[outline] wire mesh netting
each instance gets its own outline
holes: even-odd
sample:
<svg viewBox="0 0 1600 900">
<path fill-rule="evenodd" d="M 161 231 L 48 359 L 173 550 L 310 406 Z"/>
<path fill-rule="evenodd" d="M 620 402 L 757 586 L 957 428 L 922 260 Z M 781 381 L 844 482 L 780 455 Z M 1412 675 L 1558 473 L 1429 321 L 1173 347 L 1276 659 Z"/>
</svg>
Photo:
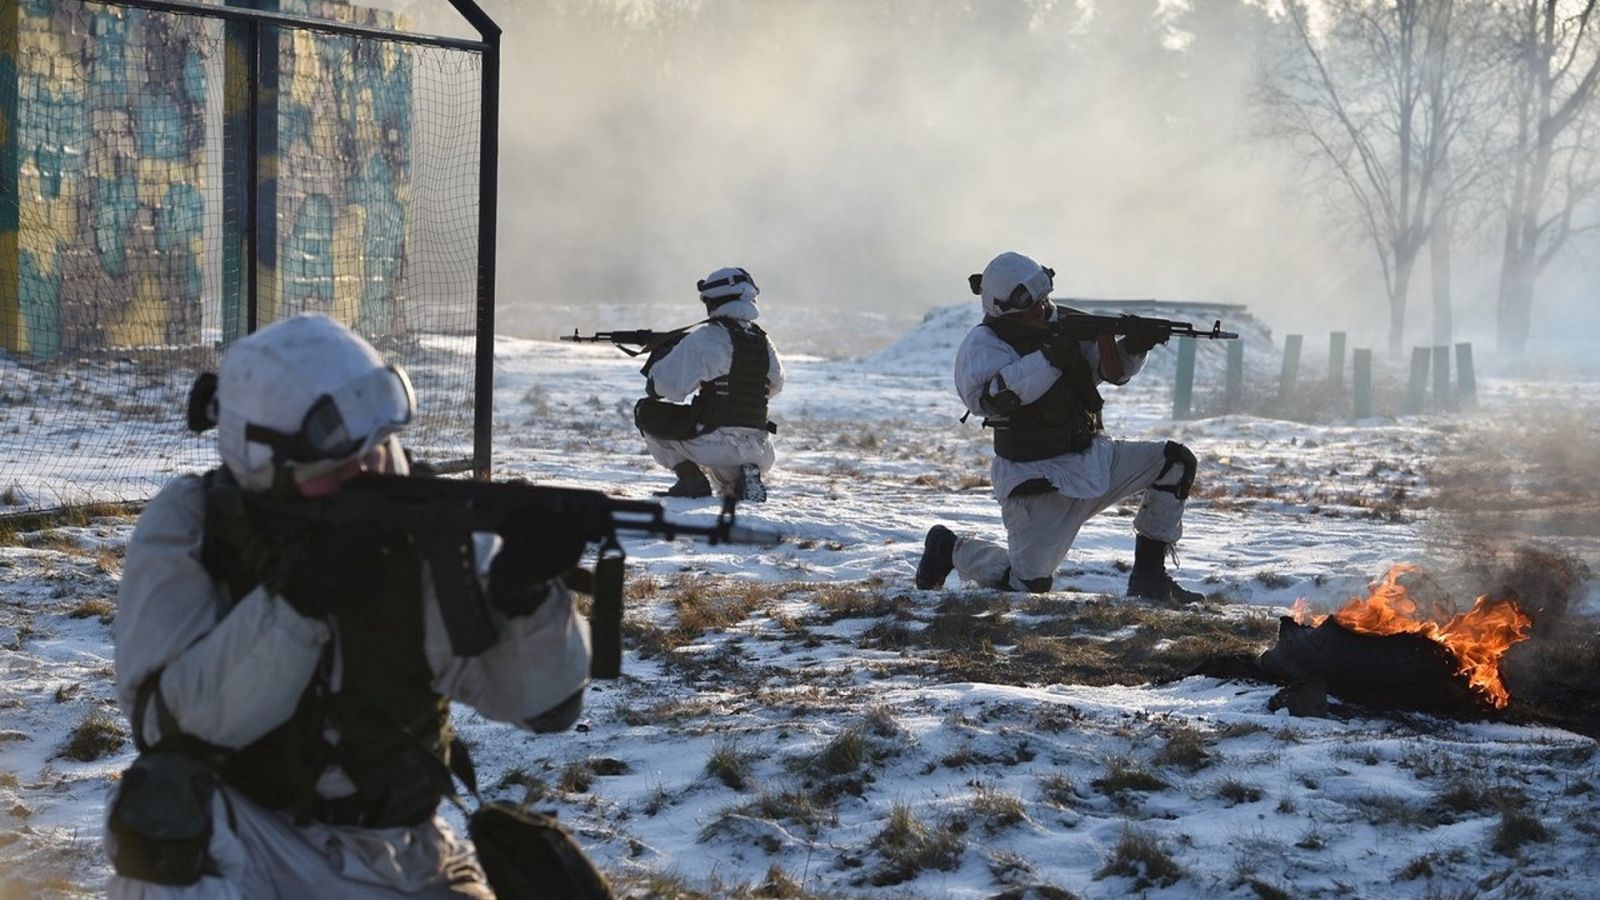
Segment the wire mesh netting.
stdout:
<svg viewBox="0 0 1600 900">
<path fill-rule="evenodd" d="M 215 466 L 214 436 L 185 430 L 187 393 L 199 371 L 214 371 L 227 344 L 249 332 L 252 286 L 256 328 L 301 312 L 322 312 L 349 324 L 413 376 L 421 409 L 406 441 L 425 460 L 460 462 L 473 454 L 482 54 L 464 49 L 297 28 L 266 28 L 254 66 L 244 23 L 85 0 L 21 0 L 0 17 L 0 478 L 0 515 L 88 502 L 143 499 L 176 474 Z M 281 11 L 395 28 L 393 15 L 322 0 L 284 1 Z"/>
</svg>

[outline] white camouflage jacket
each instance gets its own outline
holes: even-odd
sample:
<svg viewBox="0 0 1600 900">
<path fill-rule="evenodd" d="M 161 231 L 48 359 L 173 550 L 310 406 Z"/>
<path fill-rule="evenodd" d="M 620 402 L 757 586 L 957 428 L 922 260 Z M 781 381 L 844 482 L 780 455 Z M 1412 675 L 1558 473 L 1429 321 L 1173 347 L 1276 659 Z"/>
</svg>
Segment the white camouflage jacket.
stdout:
<svg viewBox="0 0 1600 900">
<path fill-rule="evenodd" d="M 160 670 L 160 694 L 184 733 L 234 750 L 250 744 L 290 718 L 332 635 L 327 623 L 300 615 L 283 599 L 258 586 L 239 600 L 225 616 L 226 588 L 210 576 L 201 561 L 206 495 L 201 477 L 188 474 L 168 484 L 146 507 L 129 542 L 114 629 L 117 697 L 131 719 L 140 685 Z M 521 725 L 570 697 L 588 681 L 589 655 L 588 623 L 576 614 L 570 593 L 558 585 L 534 614 L 510 619 L 491 609 L 499 641 L 478 657 L 464 658 L 453 655 L 432 583 L 424 572 L 424 651 L 433 672 L 432 689 L 493 719 Z M 153 702 L 138 726 L 151 743 L 162 737 Z"/>
<path fill-rule="evenodd" d="M 650 369 L 649 381 L 655 392 L 669 402 L 682 403 L 699 390 L 702 384 L 728 374 L 732 365 L 733 351 L 731 339 L 723 328 L 708 324 L 692 330 Z M 721 306 L 712 314 L 712 318 L 724 317 L 742 321 L 753 321 L 760 315 L 756 303 L 748 300 L 737 300 Z M 778 353 L 769 340 L 768 350 L 771 361 L 767 381 L 769 398 L 776 396 L 782 391 L 784 376 Z"/>
<path fill-rule="evenodd" d="M 993 395 L 1003 388 L 1015 392 L 1023 405 L 1037 402 L 1062 374 L 1038 350 L 1022 356 L 990 329 L 980 324 L 969 332 L 957 352 L 954 379 L 957 392 L 974 416 L 986 416 L 980 400 L 987 394 Z M 1087 498 L 1104 495 L 1110 488 L 1113 442 L 1103 434 L 1096 435 L 1089 449 L 1032 462 L 1018 462 L 995 456 L 990 470 L 995 498 L 1003 500 L 1023 482 L 1045 477 L 1064 497 Z M 1115 345 L 1121 367 L 1120 378 L 1107 378 L 1099 341 L 1080 342 L 1097 383 L 1124 384 L 1143 367 L 1146 354 L 1129 354 L 1119 342 Z"/>
</svg>

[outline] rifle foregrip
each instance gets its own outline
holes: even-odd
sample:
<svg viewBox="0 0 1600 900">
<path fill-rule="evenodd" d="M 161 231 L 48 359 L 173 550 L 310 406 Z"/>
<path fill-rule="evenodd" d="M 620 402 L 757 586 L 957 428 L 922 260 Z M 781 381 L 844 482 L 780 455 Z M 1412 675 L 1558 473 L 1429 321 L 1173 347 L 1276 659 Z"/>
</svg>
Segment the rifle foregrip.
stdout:
<svg viewBox="0 0 1600 900">
<path fill-rule="evenodd" d="M 622 656 L 621 637 L 624 558 L 620 553 L 610 554 L 603 550 L 595 565 L 593 602 L 590 618 L 591 644 L 591 677 L 598 679 L 614 679 L 620 676 Z"/>
<path fill-rule="evenodd" d="M 455 655 L 464 658 L 475 657 L 492 647 L 499 636 L 489 613 L 488 602 L 478 584 L 475 567 L 475 558 L 470 535 L 435 534 L 428 537 L 423 546 L 432 570 L 441 617 Z"/>
</svg>

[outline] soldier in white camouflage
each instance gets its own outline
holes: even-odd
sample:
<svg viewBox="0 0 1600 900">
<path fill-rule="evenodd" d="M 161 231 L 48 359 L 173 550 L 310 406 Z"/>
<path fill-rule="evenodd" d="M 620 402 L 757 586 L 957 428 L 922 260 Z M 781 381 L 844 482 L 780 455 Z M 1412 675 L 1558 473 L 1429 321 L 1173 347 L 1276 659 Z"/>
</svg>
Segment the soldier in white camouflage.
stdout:
<svg viewBox="0 0 1600 900">
<path fill-rule="evenodd" d="M 1203 596 L 1178 585 L 1165 570 L 1165 559 L 1182 534 L 1182 514 L 1198 460 L 1186 446 L 1172 441 L 1128 441 L 1109 438 L 1102 429 L 1100 383 L 1124 384 L 1142 369 L 1147 352 L 1169 338 L 1161 329 L 1136 330 L 1119 340 L 1109 335 L 1088 341 L 1050 334 L 1059 309 L 1049 300 L 1055 272 L 1022 254 L 1007 251 L 994 258 L 981 274 L 971 276 L 971 289 L 982 298 L 985 320 L 970 332 L 957 352 L 954 384 L 966 407 L 993 429 L 995 454 L 990 474 L 1006 531 L 1005 545 L 935 525 L 928 532 L 916 576 L 918 588 L 939 588 L 953 569 L 966 581 L 1002 590 L 1044 592 L 1052 589 L 1054 575 L 1086 520 L 1132 494 L 1144 493 L 1135 519 L 1135 562 L 1126 588 L 1130 596 L 1163 602 L 1194 602 Z"/>
<path fill-rule="evenodd" d="M 437 813 L 463 760 L 450 723 L 451 701 L 467 704 L 487 718 L 542 732 L 564 730 L 579 716 L 590 663 L 589 630 L 557 575 L 576 563 L 581 547 L 555 529 L 528 528 L 505 536 L 499 553 L 479 560 L 497 640 L 480 655 L 456 656 L 442 622 L 434 574 L 411 536 L 377 526 L 294 535 L 270 534 L 245 503 L 254 492 L 289 498 L 328 496 L 363 471 L 408 474 L 399 436 L 416 410 L 409 380 L 360 337 L 327 317 L 307 315 L 272 324 L 227 349 L 212 398 L 196 398 L 218 429 L 222 466 L 205 475 L 180 475 L 147 504 L 128 546 L 115 627 L 116 688 L 141 752 L 108 805 L 107 851 L 118 871 L 108 890 L 113 898 L 379 897 L 493 898 L 473 846 Z"/>
<path fill-rule="evenodd" d="M 678 480 L 663 493 L 670 497 L 709 497 L 714 491 L 737 500 L 761 502 L 768 497 L 764 477 L 776 461 L 771 436 L 777 428 L 768 418 L 768 402 L 783 389 L 783 369 L 777 351 L 756 321 L 759 289 L 751 275 L 742 267 L 719 268 L 696 284 L 708 317 L 704 324 L 649 347 L 650 355 L 641 373 L 645 375 L 647 396 L 635 406 L 635 421 L 654 460 L 673 471 Z"/>
</svg>

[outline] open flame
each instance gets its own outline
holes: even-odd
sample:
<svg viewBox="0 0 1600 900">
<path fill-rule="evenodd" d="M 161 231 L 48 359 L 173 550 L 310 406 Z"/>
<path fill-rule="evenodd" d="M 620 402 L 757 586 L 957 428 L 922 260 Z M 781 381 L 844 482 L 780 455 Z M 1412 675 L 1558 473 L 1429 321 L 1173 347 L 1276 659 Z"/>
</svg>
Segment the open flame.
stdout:
<svg viewBox="0 0 1600 900">
<path fill-rule="evenodd" d="M 1442 624 L 1417 617 L 1417 605 L 1397 579 L 1408 573 L 1418 571 L 1415 565 L 1395 565 L 1368 597 L 1353 599 L 1332 615 L 1339 624 L 1353 631 L 1380 635 L 1417 633 L 1444 645 L 1461 664 L 1459 674 L 1466 675 L 1472 688 L 1483 693 L 1495 707 L 1502 708 L 1509 702 L 1509 694 L 1500 677 L 1499 662 L 1510 646 L 1526 638 L 1533 621 L 1510 600 L 1490 600 L 1486 595 L 1478 597 L 1471 610 Z M 1296 620 L 1302 624 L 1318 625 L 1327 615 L 1311 616 L 1302 597 L 1291 610 Z"/>
</svg>

